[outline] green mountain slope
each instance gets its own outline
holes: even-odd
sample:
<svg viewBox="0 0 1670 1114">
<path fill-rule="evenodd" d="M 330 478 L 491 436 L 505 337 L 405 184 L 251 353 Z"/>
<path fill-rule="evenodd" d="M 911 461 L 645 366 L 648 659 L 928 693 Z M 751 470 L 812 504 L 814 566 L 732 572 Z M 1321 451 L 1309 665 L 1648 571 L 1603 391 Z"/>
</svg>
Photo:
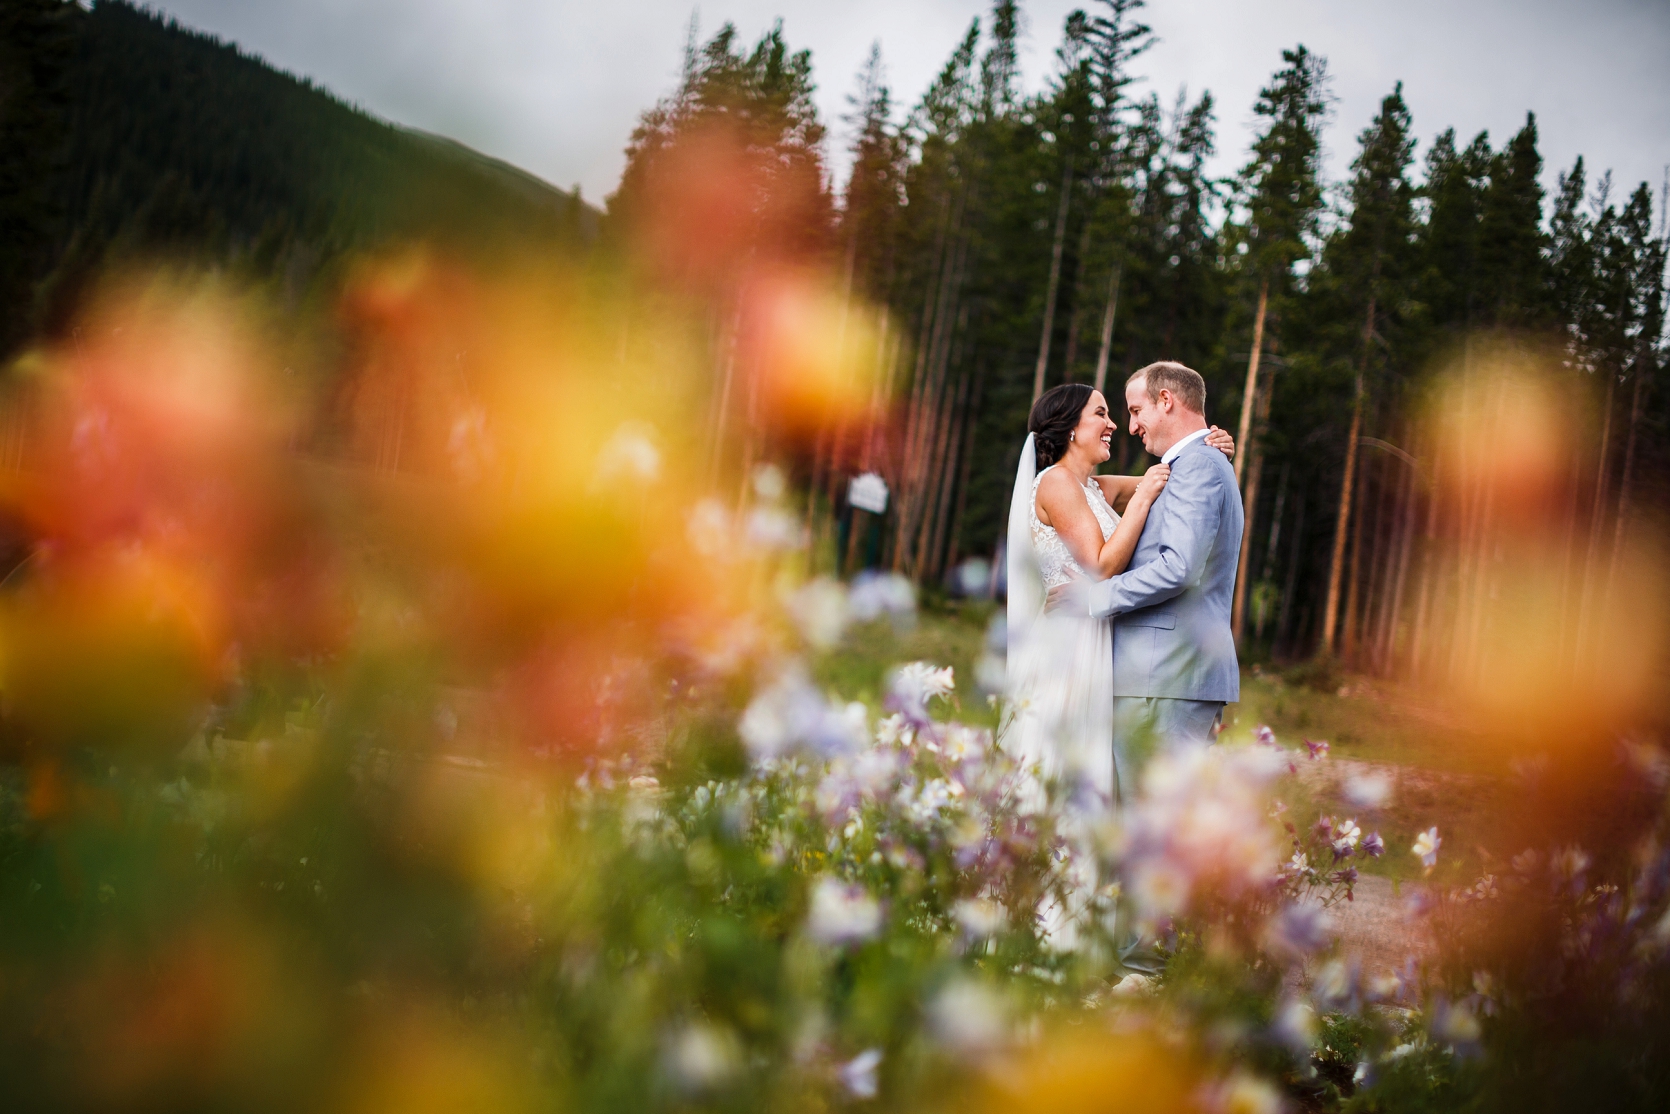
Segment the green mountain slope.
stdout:
<svg viewBox="0 0 1670 1114">
<path fill-rule="evenodd" d="M 134 258 L 185 258 L 279 276 L 290 287 L 307 286 L 350 251 L 419 237 L 475 254 L 502 249 L 577 254 L 596 238 L 601 214 L 572 195 L 455 142 L 385 123 L 239 50 L 122 2 L 103 2 L 88 10 L 60 0 L 4 0 L 0 15 L 0 231 L 6 247 L 0 268 L 0 353 L 55 323 L 87 280 L 108 264 Z"/>
</svg>

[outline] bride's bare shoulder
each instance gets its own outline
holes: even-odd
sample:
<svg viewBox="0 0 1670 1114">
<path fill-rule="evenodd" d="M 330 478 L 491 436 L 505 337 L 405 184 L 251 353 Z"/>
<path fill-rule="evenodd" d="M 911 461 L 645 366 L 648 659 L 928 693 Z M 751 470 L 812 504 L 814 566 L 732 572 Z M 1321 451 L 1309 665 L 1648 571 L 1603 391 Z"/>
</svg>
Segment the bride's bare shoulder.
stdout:
<svg viewBox="0 0 1670 1114">
<path fill-rule="evenodd" d="M 1053 501 L 1063 498 L 1069 493 L 1077 490 L 1077 486 L 1071 474 L 1061 468 L 1051 468 L 1041 476 L 1038 486 L 1038 500 L 1041 505 L 1047 500 Z"/>
<path fill-rule="evenodd" d="M 1051 517 L 1051 507 L 1058 513 L 1071 506 L 1070 500 L 1077 489 L 1072 476 L 1063 469 L 1052 467 L 1039 477 L 1035 505 L 1039 519 L 1045 525 L 1054 527 Z M 1083 496 L 1077 496 L 1081 503 Z"/>
</svg>

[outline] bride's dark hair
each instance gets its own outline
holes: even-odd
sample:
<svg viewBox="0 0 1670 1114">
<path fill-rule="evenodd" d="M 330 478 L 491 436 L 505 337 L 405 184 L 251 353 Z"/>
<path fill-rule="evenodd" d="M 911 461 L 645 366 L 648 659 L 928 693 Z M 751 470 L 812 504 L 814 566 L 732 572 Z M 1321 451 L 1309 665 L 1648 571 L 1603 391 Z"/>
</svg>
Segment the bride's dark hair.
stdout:
<svg viewBox="0 0 1670 1114">
<path fill-rule="evenodd" d="M 1093 387 L 1083 383 L 1065 383 L 1052 388 L 1041 395 L 1031 408 L 1027 428 L 1035 437 L 1036 464 L 1039 470 L 1057 462 L 1066 451 L 1070 437 L 1093 393 Z"/>
</svg>

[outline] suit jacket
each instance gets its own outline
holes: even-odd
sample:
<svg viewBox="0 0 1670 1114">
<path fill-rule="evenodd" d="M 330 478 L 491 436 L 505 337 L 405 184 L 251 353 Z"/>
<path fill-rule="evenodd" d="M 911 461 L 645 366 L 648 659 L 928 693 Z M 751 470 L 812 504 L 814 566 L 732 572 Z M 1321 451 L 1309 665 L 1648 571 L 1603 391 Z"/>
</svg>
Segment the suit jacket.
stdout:
<svg viewBox="0 0 1670 1114">
<path fill-rule="evenodd" d="M 1231 702 L 1239 699 L 1239 669 L 1231 627 L 1232 600 L 1244 523 L 1243 509 L 1232 467 L 1222 453 L 1198 440 L 1186 446 L 1172 463 L 1170 481 L 1153 505 L 1127 571 L 1090 587 L 1091 614 L 1113 619 L 1114 695 Z"/>
</svg>

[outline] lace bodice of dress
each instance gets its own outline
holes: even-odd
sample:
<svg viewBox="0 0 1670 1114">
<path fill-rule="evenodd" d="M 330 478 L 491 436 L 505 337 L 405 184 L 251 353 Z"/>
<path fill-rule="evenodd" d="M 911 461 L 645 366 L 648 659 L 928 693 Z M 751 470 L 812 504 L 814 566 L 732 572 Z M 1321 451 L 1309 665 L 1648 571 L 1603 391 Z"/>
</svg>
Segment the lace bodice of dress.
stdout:
<svg viewBox="0 0 1670 1114">
<path fill-rule="evenodd" d="M 1065 583 L 1070 579 L 1068 568 L 1079 568 L 1067 546 L 1054 528 L 1041 522 L 1037 514 L 1037 488 L 1044 476 L 1056 465 L 1051 465 L 1038 473 L 1033 483 L 1031 506 L 1031 532 L 1042 578 L 1046 589 Z M 1104 541 L 1111 536 L 1119 521 L 1119 516 L 1108 503 L 1098 483 L 1092 478 L 1085 483 L 1084 490 L 1087 501 L 1101 528 Z"/>
</svg>

